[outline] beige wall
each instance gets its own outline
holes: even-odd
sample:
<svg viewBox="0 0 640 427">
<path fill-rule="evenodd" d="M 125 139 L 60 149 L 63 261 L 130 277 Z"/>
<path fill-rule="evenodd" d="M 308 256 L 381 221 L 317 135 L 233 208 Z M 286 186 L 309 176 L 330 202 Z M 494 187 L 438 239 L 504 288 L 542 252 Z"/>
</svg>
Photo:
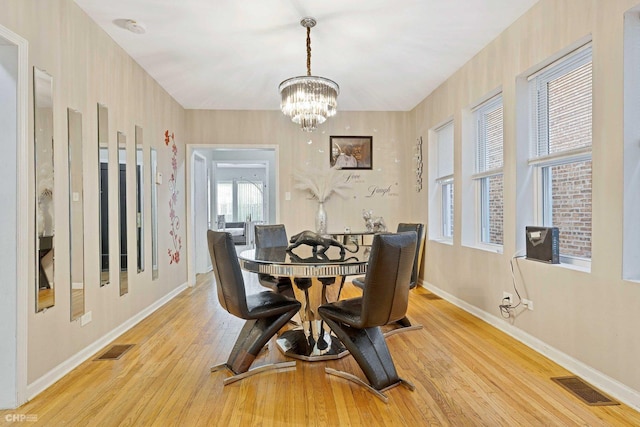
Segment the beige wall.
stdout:
<svg viewBox="0 0 640 427">
<path fill-rule="evenodd" d="M 178 214 L 184 222 L 184 110 L 70 0 L 2 0 L 0 23 L 29 41 L 29 69 L 35 66 L 52 74 L 54 83 L 54 108 L 56 240 L 56 305 L 39 314 L 33 311 L 35 295 L 33 272 L 29 281 L 18 286 L 29 286 L 28 353 L 28 384 L 32 383 L 91 344 L 127 321 L 186 281 L 186 262 L 170 265 L 166 250 L 172 246 L 169 237 L 169 192 L 167 181 L 171 171 L 171 149 L 165 146 L 163 132 L 168 129 L 175 133 L 178 144 L 178 188 L 180 192 Z M 159 248 L 160 272 L 158 281 L 151 280 L 150 209 L 145 209 L 147 229 L 146 269 L 142 274 L 130 273 L 129 294 L 120 298 L 113 268 L 111 285 L 99 287 L 97 107 L 98 101 L 109 107 L 109 137 L 111 146 L 115 151 L 116 131 L 126 132 L 130 144 L 134 143 L 134 125 L 143 126 L 147 156 L 150 145 L 158 149 L 158 169 L 167 177 L 159 189 Z M 79 321 L 70 322 L 69 248 L 67 141 L 67 106 L 83 113 L 84 158 L 85 238 L 86 310 L 91 311 L 93 320 L 82 328 Z M 117 206 L 110 207 L 112 253 L 117 249 Z M 129 167 L 128 203 L 134 207 L 134 169 Z M 135 251 L 134 218 L 129 221 L 129 254 Z M 33 106 L 29 105 L 29 146 L 33 147 Z M 110 200 L 116 200 L 116 175 L 112 173 Z M 133 161 L 133 145 L 130 145 L 130 165 Z M 129 263 L 135 267 L 135 258 Z M 31 92 L 29 98 L 31 105 L 33 97 Z M 186 244 L 182 252 L 186 257 Z"/>
<path fill-rule="evenodd" d="M 525 297 L 534 301 L 535 311 L 526 311 L 513 320 L 517 333 L 539 343 L 539 348 L 552 347 L 629 387 L 637 392 L 640 388 L 640 371 L 637 360 L 640 353 L 640 315 L 637 309 L 640 303 L 640 284 L 622 280 L 623 138 L 623 14 L 640 2 L 631 0 L 542 0 L 431 94 L 411 112 L 415 121 L 415 135 L 427 136 L 429 130 L 449 117 L 455 117 L 455 234 L 453 246 L 428 240 L 425 255 L 424 279 L 430 287 L 454 297 L 474 310 L 499 316 L 498 305 L 504 291 L 512 292 L 509 259 L 520 247 L 524 232 L 515 216 L 524 195 L 516 193 L 516 144 L 526 143 L 526 119 L 515 113 L 519 99 L 516 93 L 516 78 L 579 40 L 593 36 L 593 259 L 590 273 L 523 260 L 519 262 L 521 275 L 517 275 L 519 288 Z M 504 111 L 505 242 L 503 255 L 462 246 L 460 237 L 461 213 L 474 207 L 461 205 L 461 111 L 499 87 L 503 89 Z M 421 206 L 427 205 L 427 194 L 422 194 Z M 420 219 L 427 221 L 427 212 L 423 208 Z"/>
<path fill-rule="evenodd" d="M 186 110 L 187 143 L 192 144 L 211 144 L 235 146 L 251 144 L 258 145 L 278 145 L 278 169 L 279 193 L 277 221 L 285 224 L 290 235 L 305 229 L 315 229 L 314 220 L 317 203 L 307 197 L 306 193 L 294 188 L 295 182 L 292 175 L 295 170 L 310 173 L 329 166 L 329 136 L 334 135 L 350 135 L 373 136 L 372 170 L 343 171 L 346 177 L 350 175 L 353 184 L 346 199 L 333 195 L 325 205 L 328 216 L 328 231 L 342 231 L 346 226 L 354 230 L 363 230 L 365 226 L 361 209 L 373 209 L 374 215 L 383 217 L 388 227 L 395 230 L 398 222 L 414 220 L 410 208 L 416 193 L 413 186 L 412 173 L 414 165 L 412 161 L 414 140 L 406 137 L 409 126 L 409 114 L 401 112 L 341 112 L 323 124 L 313 133 L 303 132 L 278 111 L 230 111 Z M 371 195 L 376 188 L 390 190 Z M 285 200 L 285 192 L 291 192 L 292 200 Z"/>
</svg>

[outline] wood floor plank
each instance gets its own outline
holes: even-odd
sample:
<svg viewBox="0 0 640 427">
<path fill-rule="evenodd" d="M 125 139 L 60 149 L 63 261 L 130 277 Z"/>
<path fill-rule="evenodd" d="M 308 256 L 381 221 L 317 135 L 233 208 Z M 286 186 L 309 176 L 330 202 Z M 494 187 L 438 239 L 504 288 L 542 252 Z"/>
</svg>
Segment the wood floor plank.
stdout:
<svg viewBox="0 0 640 427">
<path fill-rule="evenodd" d="M 196 287 L 186 290 L 111 344 L 135 344 L 121 359 L 113 361 L 87 361 L 31 401 L 16 410 L 0 411 L 0 425 L 8 414 L 24 414 L 38 417 L 28 425 L 61 426 L 272 426 L 387 426 L 391 425 L 492 426 L 570 426 L 575 425 L 640 426 L 640 414 L 627 406 L 589 407 L 550 380 L 552 376 L 570 375 L 568 371 L 493 327 L 421 288 L 412 291 L 408 313 L 413 323 L 422 324 L 424 329 L 393 335 L 387 339 L 399 375 L 414 383 L 417 389 L 412 392 L 401 386 L 386 391 L 390 403 L 385 404 L 363 388 L 343 379 L 324 374 L 324 366 L 349 372 L 365 380 L 364 375 L 352 357 L 323 362 L 298 362 L 295 370 L 263 373 L 225 387 L 222 382 L 230 373 L 223 371 L 211 373 L 209 367 L 226 360 L 243 323 L 223 310 L 218 303 L 212 274 L 199 275 Z M 290 360 L 284 357 L 272 340 L 255 361 L 254 366 Z M 248 292 L 263 290 L 252 275 L 246 274 Z M 348 283 L 341 297 L 357 296 L 362 292 Z"/>
</svg>

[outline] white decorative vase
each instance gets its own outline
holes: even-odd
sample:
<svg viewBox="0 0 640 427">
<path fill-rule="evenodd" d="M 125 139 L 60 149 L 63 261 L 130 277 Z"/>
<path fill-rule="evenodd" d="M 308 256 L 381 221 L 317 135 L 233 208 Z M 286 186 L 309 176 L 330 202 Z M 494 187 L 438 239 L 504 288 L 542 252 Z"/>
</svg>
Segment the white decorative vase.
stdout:
<svg viewBox="0 0 640 427">
<path fill-rule="evenodd" d="M 327 232 L 327 214 L 324 208 L 323 202 L 319 202 L 318 207 L 316 214 L 315 219 L 316 232 L 321 235 L 325 235 Z"/>
</svg>

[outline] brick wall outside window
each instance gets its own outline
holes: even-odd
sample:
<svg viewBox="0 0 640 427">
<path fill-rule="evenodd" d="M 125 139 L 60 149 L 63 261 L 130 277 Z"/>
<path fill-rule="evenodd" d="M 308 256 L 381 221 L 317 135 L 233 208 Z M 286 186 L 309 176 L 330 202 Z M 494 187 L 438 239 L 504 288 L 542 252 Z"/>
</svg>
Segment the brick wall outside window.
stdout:
<svg viewBox="0 0 640 427">
<path fill-rule="evenodd" d="M 489 243 L 503 245 L 503 174 L 492 176 L 487 178 L 489 183 Z"/>
<path fill-rule="evenodd" d="M 586 258 L 591 258 L 592 203 L 591 168 L 591 160 L 587 161 L 565 164 L 552 167 L 552 224 L 560 229 L 560 252 L 564 255 Z"/>
</svg>

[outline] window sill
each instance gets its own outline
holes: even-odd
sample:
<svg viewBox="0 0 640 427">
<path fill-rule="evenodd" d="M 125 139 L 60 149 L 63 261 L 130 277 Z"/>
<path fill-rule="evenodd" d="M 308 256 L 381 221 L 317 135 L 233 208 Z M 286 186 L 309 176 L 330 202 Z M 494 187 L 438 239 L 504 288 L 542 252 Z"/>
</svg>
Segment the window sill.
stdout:
<svg viewBox="0 0 640 427">
<path fill-rule="evenodd" d="M 461 246 L 465 247 L 491 253 L 502 254 L 503 254 L 503 248 L 502 246 L 494 245 L 484 245 L 480 244 L 472 245 L 464 245 L 464 244 Z"/>
<path fill-rule="evenodd" d="M 522 259 L 526 260 L 531 262 L 544 264 L 555 267 L 565 268 L 571 270 L 578 271 L 586 273 L 591 273 L 591 264 L 589 261 L 588 265 L 578 265 L 569 263 L 561 262 L 558 264 L 554 264 L 538 261 L 531 259 L 531 260 L 524 257 Z"/>
<path fill-rule="evenodd" d="M 453 246 L 453 242 L 452 239 L 438 238 L 436 239 L 428 239 L 432 242 L 434 242 L 451 246 Z"/>
</svg>

